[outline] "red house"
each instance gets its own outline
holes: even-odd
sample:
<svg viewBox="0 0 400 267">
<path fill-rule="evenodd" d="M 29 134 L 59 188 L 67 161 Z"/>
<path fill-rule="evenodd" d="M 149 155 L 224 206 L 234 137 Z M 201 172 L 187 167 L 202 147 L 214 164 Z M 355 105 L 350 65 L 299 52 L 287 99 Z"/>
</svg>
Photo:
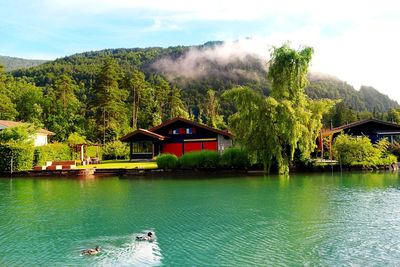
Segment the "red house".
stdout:
<svg viewBox="0 0 400 267">
<path fill-rule="evenodd" d="M 216 151 L 222 151 L 232 145 L 232 139 L 233 135 L 231 133 L 217 129 L 183 118 L 176 117 L 148 130 L 143 129 L 139 129 L 121 138 L 121 142 L 130 142 L 130 160 L 149 160 L 162 153 L 167 153 L 174 154 L 179 157 L 188 152 L 193 151 L 211 150 Z"/>
</svg>

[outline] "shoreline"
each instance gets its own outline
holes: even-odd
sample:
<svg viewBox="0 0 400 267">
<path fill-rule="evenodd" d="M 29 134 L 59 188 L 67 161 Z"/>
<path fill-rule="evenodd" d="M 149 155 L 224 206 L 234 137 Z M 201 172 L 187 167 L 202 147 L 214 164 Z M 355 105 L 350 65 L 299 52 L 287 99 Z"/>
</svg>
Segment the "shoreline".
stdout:
<svg viewBox="0 0 400 267">
<path fill-rule="evenodd" d="M 256 176 L 265 175 L 262 169 L 180 169 L 174 170 L 152 169 L 105 169 L 90 168 L 86 169 L 54 170 L 36 170 L 22 171 L 10 173 L 0 173 L 0 178 L 45 178 L 49 177 L 58 178 L 64 178 L 68 177 L 73 178 L 82 178 L 87 179 L 99 177 L 119 176 L 125 178 L 143 178 L 147 177 L 156 178 L 160 177 L 161 178 L 175 176 L 180 177 L 189 175 L 204 176 L 214 175 L 229 176 L 233 175 L 242 176 Z M 373 168 L 365 168 L 361 166 L 357 166 L 342 168 L 338 165 L 328 165 L 326 166 L 322 166 L 310 168 L 293 168 L 290 173 L 321 173 L 334 172 L 369 171 L 398 171 L 398 166 L 381 166 Z M 276 175 L 277 173 L 271 171 L 271 175 Z"/>
</svg>

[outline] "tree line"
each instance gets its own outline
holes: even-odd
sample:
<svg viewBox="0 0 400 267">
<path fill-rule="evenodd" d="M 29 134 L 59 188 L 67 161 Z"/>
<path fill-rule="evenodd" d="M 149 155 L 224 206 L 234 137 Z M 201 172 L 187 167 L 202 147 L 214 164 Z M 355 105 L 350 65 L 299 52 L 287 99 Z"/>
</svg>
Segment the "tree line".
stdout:
<svg viewBox="0 0 400 267">
<path fill-rule="evenodd" d="M 56 77 L 43 87 L 37 86 L 27 77 L 15 77 L 4 72 L 4 68 L 0 66 L 0 119 L 20 121 L 32 123 L 39 127 L 44 127 L 56 133 L 55 140 L 60 141 L 66 141 L 71 134 L 76 133 L 86 137 L 88 141 L 105 143 L 117 139 L 127 133 L 138 128 L 147 128 L 158 125 L 163 121 L 179 116 L 185 118 L 194 117 L 182 100 L 181 91 L 177 86 L 171 84 L 162 76 L 155 74 L 146 77 L 144 73 L 136 69 L 124 71 L 114 58 L 106 57 L 101 68 L 98 73 L 93 79 L 93 86 L 88 88 L 82 83 L 78 84 L 68 74 L 62 74 Z M 202 112 L 197 119 L 214 127 L 225 127 L 222 117 L 218 113 L 219 106 L 215 91 L 209 89 L 207 99 L 202 106 Z"/>
</svg>

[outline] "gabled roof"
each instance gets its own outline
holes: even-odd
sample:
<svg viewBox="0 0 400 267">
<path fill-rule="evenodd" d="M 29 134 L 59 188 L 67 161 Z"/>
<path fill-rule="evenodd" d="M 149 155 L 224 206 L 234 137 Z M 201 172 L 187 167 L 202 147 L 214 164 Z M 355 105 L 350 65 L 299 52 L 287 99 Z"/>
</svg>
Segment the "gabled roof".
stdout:
<svg viewBox="0 0 400 267">
<path fill-rule="evenodd" d="M 168 138 L 162 135 L 157 134 L 148 130 L 143 129 L 139 128 L 133 132 L 128 134 L 121 138 L 120 137 L 120 141 L 125 142 L 125 141 L 129 141 L 130 138 L 136 135 L 141 134 L 148 136 L 155 139 L 162 140 L 166 140 L 164 139 Z"/>
<path fill-rule="evenodd" d="M 4 120 L 0 120 L 0 126 L 4 126 L 4 128 L 10 128 L 20 126 L 29 123 L 19 122 Z M 56 135 L 55 133 L 44 129 L 39 129 L 35 132 L 47 135 Z"/>
<path fill-rule="evenodd" d="M 395 127 L 400 129 L 400 125 L 398 124 L 393 123 L 376 119 L 364 119 L 366 120 L 362 120 L 344 125 L 331 129 L 334 130 L 342 130 L 350 128 L 364 124 L 371 122 L 373 122 L 386 125 L 389 126 Z"/>
<path fill-rule="evenodd" d="M 347 124 L 337 127 L 333 128 L 330 130 L 322 131 L 322 135 L 324 136 L 332 134 L 348 129 L 361 125 L 372 122 L 385 125 L 388 126 L 394 127 L 400 129 L 400 125 L 398 124 L 393 123 L 380 120 L 376 119 L 364 119 L 366 120 L 362 120 L 355 122 Z"/>
<path fill-rule="evenodd" d="M 186 119 L 179 117 L 178 117 L 168 120 L 161 124 L 150 129 L 148 130 L 152 132 L 153 132 L 165 127 L 175 122 L 180 121 L 190 124 L 197 127 L 202 128 L 209 131 L 231 138 L 233 137 L 233 134 L 227 131 L 225 131 L 210 127 L 206 125 Z"/>
</svg>

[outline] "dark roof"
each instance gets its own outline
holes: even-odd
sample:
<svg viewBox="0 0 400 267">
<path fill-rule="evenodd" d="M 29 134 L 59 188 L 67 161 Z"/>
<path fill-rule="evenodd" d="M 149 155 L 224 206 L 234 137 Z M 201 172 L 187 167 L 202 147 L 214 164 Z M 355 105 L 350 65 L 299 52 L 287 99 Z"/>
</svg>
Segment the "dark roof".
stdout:
<svg viewBox="0 0 400 267">
<path fill-rule="evenodd" d="M 351 128 L 357 126 L 371 122 L 373 122 L 386 125 L 388 126 L 397 127 L 395 128 L 400 128 L 400 125 L 398 124 L 393 123 L 380 120 L 374 119 L 364 119 L 366 120 L 362 120 L 344 125 L 337 127 L 332 129 L 332 131 L 338 130 L 342 130 Z"/>
<path fill-rule="evenodd" d="M 1 125 L 7 128 L 20 126 L 21 125 L 27 124 L 28 123 L 20 122 L 10 121 L 4 120 L 0 120 L 0 125 Z M 39 129 L 35 132 L 49 135 L 57 135 L 53 132 L 49 131 L 45 129 Z"/>
<path fill-rule="evenodd" d="M 124 141 L 129 141 L 130 138 L 138 134 L 142 134 L 159 140 L 164 140 L 168 137 L 166 137 L 162 135 L 157 134 L 148 130 L 142 129 L 140 128 L 128 134 L 121 138 L 120 137 L 120 141 L 126 142 Z"/>
<path fill-rule="evenodd" d="M 233 136 L 233 134 L 227 131 L 225 131 L 210 127 L 206 125 L 186 119 L 180 117 L 176 117 L 176 118 L 171 119 L 161 124 L 150 129 L 149 130 L 150 132 L 154 132 L 175 122 L 180 121 L 202 128 L 215 133 L 220 134 L 227 137 L 232 138 Z"/>
<path fill-rule="evenodd" d="M 342 130 L 345 130 L 351 128 L 368 123 L 372 122 L 385 125 L 388 126 L 395 127 L 400 129 L 400 125 L 398 124 L 393 123 L 376 119 L 364 119 L 366 120 L 361 120 L 359 121 L 347 124 L 337 127 L 330 129 L 332 130 L 322 131 L 323 136 L 339 132 Z"/>
</svg>

